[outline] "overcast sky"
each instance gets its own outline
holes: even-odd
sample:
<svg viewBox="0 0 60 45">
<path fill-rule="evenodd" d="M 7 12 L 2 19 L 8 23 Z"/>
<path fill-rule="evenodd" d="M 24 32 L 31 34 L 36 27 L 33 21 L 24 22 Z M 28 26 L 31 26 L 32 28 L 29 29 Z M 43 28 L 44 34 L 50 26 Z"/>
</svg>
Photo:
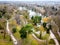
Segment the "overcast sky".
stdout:
<svg viewBox="0 0 60 45">
<path fill-rule="evenodd" d="M 60 1 L 60 0 L 0 0 L 1 1 Z"/>
</svg>

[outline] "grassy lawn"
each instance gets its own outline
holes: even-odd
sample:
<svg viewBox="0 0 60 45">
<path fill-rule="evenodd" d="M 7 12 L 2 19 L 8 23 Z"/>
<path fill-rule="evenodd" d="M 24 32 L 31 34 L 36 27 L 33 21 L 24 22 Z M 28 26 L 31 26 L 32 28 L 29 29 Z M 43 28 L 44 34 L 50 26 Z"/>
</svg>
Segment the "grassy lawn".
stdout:
<svg viewBox="0 0 60 45">
<path fill-rule="evenodd" d="M 38 42 L 31 34 L 29 35 L 28 36 L 25 40 L 22 40 L 19 33 L 19 31 L 18 29 L 16 33 L 14 33 L 14 35 L 18 41 L 19 40 L 22 41 L 22 45 L 46 45 L 46 42 Z M 54 45 L 54 43 L 50 43 L 50 42 L 54 42 L 52 41 L 51 40 L 48 45 Z M 46 35 L 42 38 L 44 39 L 48 36 Z"/>
<path fill-rule="evenodd" d="M 19 31 L 18 29 L 16 33 L 14 33 L 15 38 L 20 39 L 20 36 Z"/>
<path fill-rule="evenodd" d="M 21 39 L 19 32 L 19 31 L 21 27 L 15 23 L 15 25 L 13 22 L 13 26 L 11 23 L 10 26 L 11 24 L 11 29 L 10 29 L 12 32 L 12 28 L 15 26 L 17 29 L 16 33 L 13 34 L 18 41 L 19 39 L 19 43 L 23 45 L 46 45 L 46 42 L 39 42 L 30 34 L 25 40 Z M 48 36 L 49 38 L 49 34 L 48 34 L 43 37 L 42 38 L 43 40 L 47 38 Z M 55 44 L 48 43 L 48 45 L 53 45 Z"/>
<path fill-rule="evenodd" d="M 38 40 L 36 40 L 31 36 L 33 35 L 30 35 L 27 37 L 28 38 L 23 41 L 21 38 L 19 32 L 19 31 L 18 29 L 16 33 L 14 33 L 14 37 L 15 36 L 17 40 L 22 40 L 23 42 L 22 45 L 39 45 L 37 41 Z"/>
<path fill-rule="evenodd" d="M 21 45 L 39 45 L 38 41 L 33 38 L 31 34 L 24 40 L 23 39 L 23 44 Z"/>
<path fill-rule="evenodd" d="M 0 33 L 0 45 L 13 45 L 12 41 L 10 41 L 10 36 L 6 35 L 6 38 L 4 40 L 3 35 L 3 34 Z"/>
<path fill-rule="evenodd" d="M 13 45 L 11 41 L 9 42 L 4 40 L 0 40 L 0 45 Z"/>
<path fill-rule="evenodd" d="M 20 38 L 20 36 L 19 31 L 21 27 L 19 26 L 15 27 L 17 28 L 16 33 L 14 33 L 15 38 L 19 40 Z"/>
</svg>

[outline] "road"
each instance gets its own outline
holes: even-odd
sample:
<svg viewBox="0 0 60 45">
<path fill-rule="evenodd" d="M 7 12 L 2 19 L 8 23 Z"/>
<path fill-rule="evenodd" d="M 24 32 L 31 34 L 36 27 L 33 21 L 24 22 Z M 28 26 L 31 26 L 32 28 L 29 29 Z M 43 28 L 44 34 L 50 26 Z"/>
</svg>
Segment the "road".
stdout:
<svg viewBox="0 0 60 45">
<path fill-rule="evenodd" d="M 19 44 L 18 43 L 17 41 L 9 29 L 9 23 L 7 19 L 6 30 L 10 36 L 14 44 L 15 45 Z"/>
</svg>

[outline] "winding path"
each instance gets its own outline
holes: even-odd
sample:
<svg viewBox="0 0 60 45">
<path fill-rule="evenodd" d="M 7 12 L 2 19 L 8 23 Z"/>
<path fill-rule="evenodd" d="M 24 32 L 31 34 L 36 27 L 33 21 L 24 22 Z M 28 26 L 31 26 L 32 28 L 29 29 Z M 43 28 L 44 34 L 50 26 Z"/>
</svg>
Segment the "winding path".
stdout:
<svg viewBox="0 0 60 45">
<path fill-rule="evenodd" d="M 36 37 L 35 34 L 32 34 L 32 35 L 37 41 L 41 42 L 45 42 L 45 40 L 41 40 Z"/>
<path fill-rule="evenodd" d="M 56 45 L 59 45 L 58 41 L 52 31 L 50 29 L 50 35 L 53 40 L 54 40 Z"/>
<path fill-rule="evenodd" d="M 53 40 L 54 40 L 56 45 L 59 45 L 58 41 L 52 31 L 50 29 L 50 35 Z M 45 40 L 41 40 L 37 38 L 33 33 L 32 35 L 36 40 L 40 41 L 45 42 Z"/>
<path fill-rule="evenodd" d="M 9 29 L 9 23 L 7 19 L 6 30 L 10 36 L 14 44 L 15 45 L 19 44 L 18 43 L 17 41 Z"/>
</svg>

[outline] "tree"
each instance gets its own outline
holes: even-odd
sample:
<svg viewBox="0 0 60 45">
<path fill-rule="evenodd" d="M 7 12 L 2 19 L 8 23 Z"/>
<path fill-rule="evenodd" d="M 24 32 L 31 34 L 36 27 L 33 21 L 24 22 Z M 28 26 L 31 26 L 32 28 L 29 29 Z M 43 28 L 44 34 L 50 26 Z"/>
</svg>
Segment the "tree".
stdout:
<svg viewBox="0 0 60 45">
<path fill-rule="evenodd" d="M 44 21 L 43 26 L 45 29 L 48 34 L 49 32 L 49 30 L 52 29 L 51 24 L 49 24 L 45 22 Z M 48 25 L 47 26 L 47 24 L 48 24 Z"/>
<path fill-rule="evenodd" d="M 15 26 L 12 30 L 13 33 L 16 33 L 16 29 Z"/>
<path fill-rule="evenodd" d="M 43 24 L 39 27 L 40 31 L 40 40 L 41 38 L 42 32 L 45 31 L 47 31 L 45 32 L 49 34 L 51 32 L 49 32 L 51 28 L 51 24 L 50 24 L 43 22 Z M 48 25 L 47 26 L 47 24 L 48 24 Z"/>
<path fill-rule="evenodd" d="M 1 16 L 4 17 L 5 20 L 6 20 L 6 23 L 8 23 L 7 20 L 10 19 L 11 17 L 9 17 L 9 15 L 11 16 L 10 13 L 8 13 L 6 9 L 7 7 L 4 7 L 4 9 L 3 10 L 2 13 L 4 14 Z M 6 31 L 4 30 L 4 40 L 6 35 Z M 6 25 L 8 25 L 6 24 Z M 6 26 L 7 27 L 7 26 Z"/>
<path fill-rule="evenodd" d="M 6 29 L 5 20 L 1 21 L 3 20 L 0 20 L 0 29 L 4 31 L 3 33 L 4 33 L 3 39 L 4 37 L 5 39 L 6 30 L 5 32 Z"/>
<path fill-rule="evenodd" d="M 41 18 L 43 17 L 40 16 L 32 16 L 31 18 L 33 21 L 34 25 L 38 25 L 36 24 L 41 22 Z"/>
<path fill-rule="evenodd" d="M 42 24 L 39 28 L 40 32 L 40 37 L 39 37 L 41 40 L 42 36 L 42 32 L 46 30 L 45 29 Z"/>
<path fill-rule="evenodd" d="M 0 18 L 2 18 L 2 12 L 0 12 Z"/>
<path fill-rule="evenodd" d="M 48 25 L 49 28 L 46 28 L 46 32 L 49 34 L 50 33 L 49 30 L 52 29 L 51 25 Z"/>
<path fill-rule="evenodd" d="M 3 17 L 7 20 L 8 20 L 12 17 L 13 13 L 12 15 L 9 13 L 5 13 Z"/>
<path fill-rule="evenodd" d="M 34 17 L 34 16 L 32 16 L 31 18 L 33 21 Z"/>
<path fill-rule="evenodd" d="M 23 26 L 19 32 L 21 35 L 20 37 L 23 39 L 27 37 L 27 34 L 26 29 L 25 31 Z"/>
<path fill-rule="evenodd" d="M 8 9 L 8 7 L 10 8 L 9 6 L 5 5 L 2 8 L 0 7 L 1 9 L 0 9 L 0 17 L 2 18 L 3 17 L 3 19 L 5 19 L 6 22 L 5 23 L 8 23 L 7 20 L 9 20 L 12 17 L 13 13 L 11 13 L 11 9 Z M 4 38 L 5 38 L 6 31 L 4 30 Z M 6 26 L 6 27 L 8 27 Z M 13 11 L 12 11 L 13 12 Z M 7 25 L 7 24 L 6 25 Z"/>
<path fill-rule="evenodd" d="M 52 29 L 52 25 L 50 23 L 49 28 L 50 29 Z"/>
<path fill-rule="evenodd" d="M 48 24 L 44 22 L 43 25 L 44 28 L 46 28 L 46 24 Z"/>
<path fill-rule="evenodd" d="M 25 25 L 24 28 L 23 26 L 19 32 L 21 35 L 20 37 L 23 39 L 24 39 L 29 35 L 27 34 L 31 34 L 32 31 L 33 33 L 32 27 L 34 27 L 30 24 Z"/>
</svg>

